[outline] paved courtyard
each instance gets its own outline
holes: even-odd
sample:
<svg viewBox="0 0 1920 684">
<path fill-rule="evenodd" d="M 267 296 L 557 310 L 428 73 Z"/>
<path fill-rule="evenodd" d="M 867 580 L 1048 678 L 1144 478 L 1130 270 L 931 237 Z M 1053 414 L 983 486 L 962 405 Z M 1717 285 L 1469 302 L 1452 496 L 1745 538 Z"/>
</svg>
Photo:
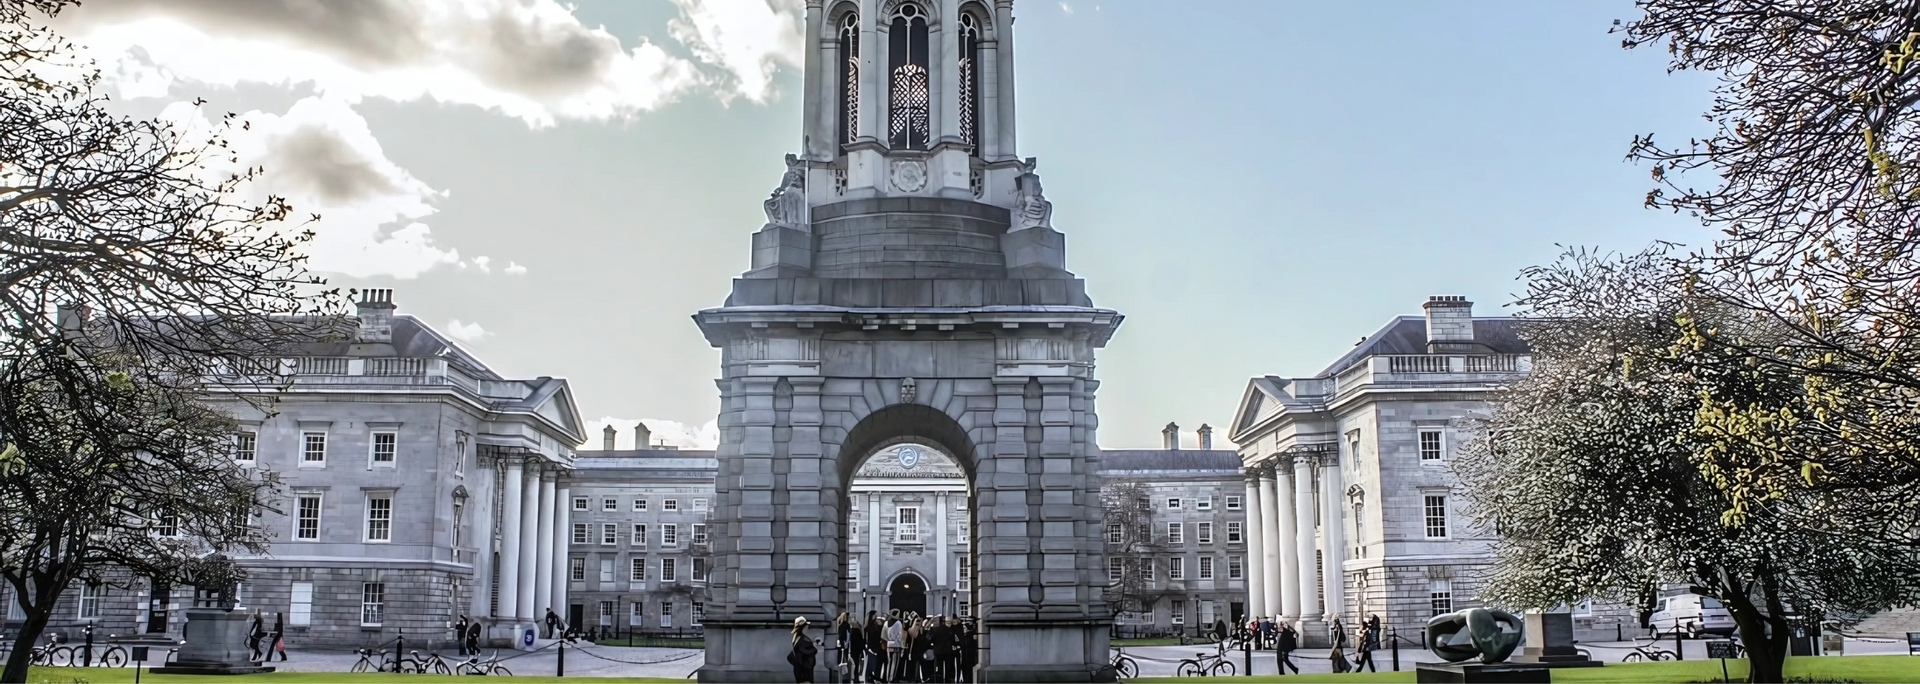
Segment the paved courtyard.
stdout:
<svg viewBox="0 0 1920 684">
<path fill-rule="evenodd" d="M 1180 660 L 1193 658 L 1197 653 L 1213 653 L 1210 646 L 1195 645 L 1191 646 L 1163 646 L 1127 647 L 1123 650 L 1138 663 L 1141 677 L 1174 676 Z M 1847 639 L 1844 648 L 1844 655 L 1893 655 L 1906 653 L 1906 644 L 1890 639 Z M 1303 649 L 1293 653 L 1292 660 L 1303 673 L 1331 673 L 1328 649 Z M 1618 663 L 1637 644 L 1633 642 L 1596 642 L 1579 644 L 1596 659 L 1608 663 Z M 1422 648 L 1403 645 L 1399 652 L 1400 670 L 1411 671 L 1417 662 L 1440 662 L 1439 658 Z M 1252 653 L 1253 675 L 1270 675 L 1278 673 L 1274 653 L 1269 650 Z M 1705 640 L 1690 640 L 1685 642 L 1684 657 L 1688 660 L 1705 659 L 1706 653 Z M 1391 651 L 1383 649 L 1374 656 L 1379 671 L 1392 670 L 1393 656 Z M 1237 651 L 1229 654 L 1237 674 L 1247 675 L 1245 655 Z M 1673 641 L 1669 639 L 1658 644 L 1661 649 L 1672 650 Z M 1346 654 L 1350 661 L 1356 655 L 1350 648 Z"/>
</svg>

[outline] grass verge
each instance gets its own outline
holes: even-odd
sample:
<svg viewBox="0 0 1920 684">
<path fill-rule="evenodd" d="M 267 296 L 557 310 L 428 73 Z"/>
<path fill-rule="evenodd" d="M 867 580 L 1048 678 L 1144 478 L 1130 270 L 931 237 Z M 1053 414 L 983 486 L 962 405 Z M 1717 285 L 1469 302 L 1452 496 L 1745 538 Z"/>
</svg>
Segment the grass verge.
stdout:
<svg viewBox="0 0 1920 684">
<path fill-rule="evenodd" d="M 1920 682 L 1920 657 L 1896 655 L 1787 658 L 1786 673 L 1789 678 L 1817 681 L 1851 681 L 1866 684 Z M 1612 663 L 1596 668 L 1566 668 L 1553 670 L 1553 683 L 1599 684 L 1647 682 L 1721 682 L 1721 665 L 1719 660 L 1693 660 L 1689 661 L 1621 664 Z M 1138 678 L 1128 682 L 1271 682 L 1291 684 L 1315 682 L 1336 682 L 1346 684 L 1416 682 L 1415 674 L 1408 665 L 1408 670 L 1393 672 L 1216 678 Z M 1728 660 L 1727 673 L 1734 682 L 1744 681 L 1747 671 L 1745 660 Z"/>
<path fill-rule="evenodd" d="M 361 684 L 389 682 L 430 684 L 444 682 L 509 681 L 517 683 L 550 682 L 555 684 L 588 680 L 599 684 L 685 684 L 687 680 L 679 678 L 631 677 L 611 677 L 607 678 L 534 676 L 494 677 L 453 676 L 387 673 L 283 672 L 243 675 L 157 675 L 143 672 L 140 676 L 141 684 L 166 684 L 200 682 L 268 682 L 283 684 L 343 682 Z M 132 684 L 135 672 L 128 668 L 95 668 L 33 667 L 27 680 L 31 684 Z"/>
</svg>

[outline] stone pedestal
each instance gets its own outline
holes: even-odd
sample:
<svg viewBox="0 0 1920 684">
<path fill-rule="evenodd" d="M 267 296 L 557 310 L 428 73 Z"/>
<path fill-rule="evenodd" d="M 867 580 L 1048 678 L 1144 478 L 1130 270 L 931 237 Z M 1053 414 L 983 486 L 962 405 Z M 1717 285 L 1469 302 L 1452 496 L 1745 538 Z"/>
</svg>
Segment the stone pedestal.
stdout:
<svg viewBox="0 0 1920 684">
<path fill-rule="evenodd" d="M 1544 684 L 1552 681 L 1551 668 L 1534 664 L 1506 663 L 1483 664 L 1476 662 L 1457 663 L 1419 663 L 1416 668 L 1417 672 L 1416 681 L 1422 684 Z"/>
<path fill-rule="evenodd" d="M 250 617 L 245 613 L 216 608 L 190 608 L 186 610 L 187 619 L 183 632 L 183 645 L 173 663 L 150 670 L 156 674 L 186 674 L 193 675 L 216 674 L 248 674 L 276 671 L 273 667 L 260 666 L 252 662 L 246 644 Z"/>
<path fill-rule="evenodd" d="M 1111 670 L 1100 669 L 1110 661 L 1110 626 L 1107 622 L 1073 621 L 1057 623 L 1004 623 L 991 625 L 987 643 L 982 644 L 983 649 L 991 646 L 991 660 L 981 666 L 974 681 L 985 683 L 1008 682 L 1067 682 L 1114 681 L 1089 678 L 1102 672 L 1111 674 Z"/>
<path fill-rule="evenodd" d="M 1549 667 L 1597 667 L 1604 664 L 1580 654 L 1574 645 L 1572 616 L 1568 613 L 1534 613 L 1525 614 L 1525 644 L 1520 655 L 1513 657 L 1511 662 Z"/>
</svg>

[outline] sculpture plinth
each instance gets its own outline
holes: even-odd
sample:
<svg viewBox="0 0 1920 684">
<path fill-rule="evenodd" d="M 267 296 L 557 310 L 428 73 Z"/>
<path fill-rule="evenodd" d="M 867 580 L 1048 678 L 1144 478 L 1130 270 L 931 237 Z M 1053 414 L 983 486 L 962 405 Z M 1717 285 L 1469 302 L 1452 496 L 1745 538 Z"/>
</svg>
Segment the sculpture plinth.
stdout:
<svg viewBox="0 0 1920 684">
<path fill-rule="evenodd" d="M 187 620 L 183 632 L 184 643 L 175 659 L 164 666 L 151 669 L 154 674 L 233 675 L 273 672 L 275 668 L 254 663 L 246 644 L 249 628 L 249 618 L 247 614 L 219 608 L 187 608 L 186 613 Z"/>
</svg>

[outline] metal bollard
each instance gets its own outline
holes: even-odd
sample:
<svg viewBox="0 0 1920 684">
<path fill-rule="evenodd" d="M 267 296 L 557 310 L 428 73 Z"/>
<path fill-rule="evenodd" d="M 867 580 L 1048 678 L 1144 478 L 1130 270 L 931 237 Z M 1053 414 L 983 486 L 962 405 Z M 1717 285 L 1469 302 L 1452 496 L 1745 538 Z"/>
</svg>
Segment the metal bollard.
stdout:
<svg viewBox="0 0 1920 684">
<path fill-rule="evenodd" d="M 1684 648 L 1683 633 L 1677 625 L 1674 634 L 1676 644 L 1675 655 L 1676 661 L 1684 660 Z"/>
<path fill-rule="evenodd" d="M 91 667 L 91 653 L 93 649 L 94 639 L 94 629 L 93 625 L 90 621 L 84 628 L 84 635 L 83 667 Z"/>
<path fill-rule="evenodd" d="M 1400 667 L 1399 640 L 1397 636 L 1397 630 L 1390 630 L 1388 638 L 1390 642 L 1390 647 L 1392 663 L 1392 670 L 1398 672 Z"/>
<path fill-rule="evenodd" d="M 564 677 L 565 648 L 567 640 L 563 639 L 557 643 L 557 668 L 556 677 Z"/>
<path fill-rule="evenodd" d="M 399 628 L 396 643 L 396 648 L 394 658 L 395 673 L 403 671 L 404 644 L 404 628 Z"/>
<path fill-rule="evenodd" d="M 1247 639 L 1242 641 L 1245 670 L 1248 676 L 1254 676 L 1254 671 L 1253 662 L 1251 658 L 1251 645 Z"/>
</svg>

